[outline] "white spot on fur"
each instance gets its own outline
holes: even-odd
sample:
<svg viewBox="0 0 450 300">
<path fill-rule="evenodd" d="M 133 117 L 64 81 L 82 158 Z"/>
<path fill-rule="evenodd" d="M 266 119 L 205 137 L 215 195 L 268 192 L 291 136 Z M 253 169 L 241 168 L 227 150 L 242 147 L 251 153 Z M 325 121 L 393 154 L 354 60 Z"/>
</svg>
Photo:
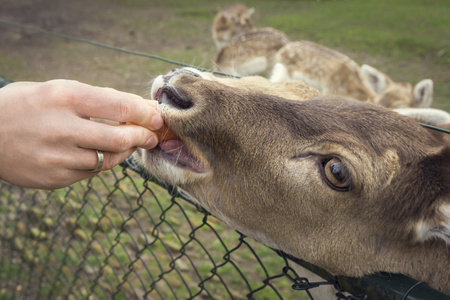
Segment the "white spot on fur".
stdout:
<svg viewBox="0 0 450 300">
<path fill-rule="evenodd" d="M 421 220 L 416 226 L 417 241 L 422 242 L 431 239 L 435 238 L 444 240 L 450 246 L 450 205 L 442 205 L 439 209 L 443 217 L 443 221 L 438 224 L 437 226 L 428 224 Z"/>
<path fill-rule="evenodd" d="M 163 80 L 163 76 L 161 75 L 160 75 L 154 79 L 153 82 L 151 89 L 150 96 L 151 100 L 156 100 L 156 94 L 159 87 L 163 86 L 164 82 Z"/>
<path fill-rule="evenodd" d="M 276 63 L 273 68 L 272 71 L 272 73 L 270 79 L 271 82 L 284 82 L 290 80 L 286 66 L 280 63 Z"/>
<path fill-rule="evenodd" d="M 309 86 L 314 88 L 320 91 L 325 94 L 332 94 L 326 87 L 326 85 L 323 85 L 321 84 L 315 80 L 311 79 L 311 77 L 310 76 L 299 71 L 294 71 L 292 77 L 296 79 L 296 80 L 300 80 L 304 82 Z"/>
<path fill-rule="evenodd" d="M 257 74 L 263 72 L 267 69 L 268 65 L 268 61 L 266 57 L 257 57 L 250 59 L 240 64 L 236 64 L 232 66 L 228 67 L 226 67 L 222 66 L 223 73 L 224 72 L 232 75 L 245 76 L 253 74 Z"/>
</svg>

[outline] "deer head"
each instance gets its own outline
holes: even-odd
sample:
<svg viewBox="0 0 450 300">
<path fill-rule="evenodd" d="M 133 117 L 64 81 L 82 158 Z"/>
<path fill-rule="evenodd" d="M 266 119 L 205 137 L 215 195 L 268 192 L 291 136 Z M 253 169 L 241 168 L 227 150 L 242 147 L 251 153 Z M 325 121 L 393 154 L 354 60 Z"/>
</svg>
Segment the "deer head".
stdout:
<svg viewBox="0 0 450 300">
<path fill-rule="evenodd" d="M 151 96 L 159 101 L 159 109 L 167 125 L 180 138 L 163 142 L 156 148 L 149 150 L 137 149 L 134 158 L 151 173 L 182 189 L 207 210 L 236 229 L 270 247 L 284 251 L 340 275 L 358 276 L 379 271 L 405 273 L 450 294 L 449 250 L 450 240 L 450 137 L 422 127 L 414 120 L 379 106 L 330 96 L 319 96 L 317 91 L 299 82 L 272 83 L 262 77 L 249 77 L 241 79 L 220 78 L 191 69 L 179 69 L 157 78 L 153 84 Z"/>
<path fill-rule="evenodd" d="M 249 31 L 254 28 L 253 23 L 251 17 L 254 12 L 254 8 L 249 8 L 242 4 L 236 4 L 221 11 L 215 16 L 212 27 L 212 36 L 217 48 L 220 49 L 222 48 L 235 37 L 241 34 Z"/>
</svg>

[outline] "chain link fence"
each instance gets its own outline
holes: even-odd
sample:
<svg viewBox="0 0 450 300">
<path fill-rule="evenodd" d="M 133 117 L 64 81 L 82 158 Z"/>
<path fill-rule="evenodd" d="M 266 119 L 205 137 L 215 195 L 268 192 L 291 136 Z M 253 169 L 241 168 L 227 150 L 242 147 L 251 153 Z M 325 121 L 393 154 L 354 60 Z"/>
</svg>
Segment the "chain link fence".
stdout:
<svg viewBox="0 0 450 300">
<path fill-rule="evenodd" d="M 370 282 L 372 297 L 368 298 L 366 282 L 333 277 L 320 269 L 311 269 L 331 282 L 309 282 L 307 278 L 299 277 L 289 265 L 291 260 L 302 262 L 266 247 L 229 228 L 223 223 L 186 199 L 176 189 L 157 179 L 138 172 L 130 158 L 122 165 L 64 189 L 50 191 L 26 189 L 0 181 L 0 299 L 312 299 L 309 289 L 332 283 L 337 287 L 348 285 L 347 290 L 358 293 L 358 297 L 344 297 L 340 291 L 336 294 L 337 299 L 384 299 L 386 288 L 390 299 L 432 299 L 428 298 L 407 298 L 409 290 L 419 284 L 414 281 L 408 282 L 404 290 L 390 286 L 378 279 Z M 380 293 L 372 293 L 378 284 Z M 387 276 L 389 282 L 394 281 L 395 277 Z M 401 278 L 400 283 L 405 286 L 405 280 Z"/>
<path fill-rule="evenodd" d="M 286 265 L 286 260 L 273 251 L 230 229 L 224 224 L 200 208 L 182 199 L 172 187 L 146 179 L 123 165 L 63 189 L 49 191 L 26 189 L 0 182 L 0 299 L 206 299 L 308 299 L 305 292 L 292 289 L 296 276 Z"/>
</svg>

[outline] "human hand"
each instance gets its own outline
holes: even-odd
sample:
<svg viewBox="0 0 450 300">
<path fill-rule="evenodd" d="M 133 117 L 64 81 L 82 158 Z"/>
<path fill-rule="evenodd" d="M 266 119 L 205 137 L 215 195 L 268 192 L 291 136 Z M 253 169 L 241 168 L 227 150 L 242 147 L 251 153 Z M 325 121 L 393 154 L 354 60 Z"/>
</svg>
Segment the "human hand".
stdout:
<svg viewBox="0 0 450 300">
<path fill-rule="evenodd" d="M 12 83 L 0 89 L 0 168 L 0 179 L 16 185 L 27 187 L 50 189 L 63 187 L 96 174 L 91 171 L 96 168 L 98 160 L 96 150 L 104 152 L 104 162 L 102 170 L 110 169 L 128 157 L 138 147 L 150 149 L 156 146 L 157 140 L 154 130 L 159 129 L 163 123 L 161 116 L 156 110 L 157 102 L 144 99 L 136 95 L 119 91 L 109 88 L 96 87 L 70 80 L 54 80 L 43 83 L 25 82 Z M 127 125 L 116 126 L 91 120 L 90 118 L 104 119 L 116 122 L 127 122 Z"/>
</svg>

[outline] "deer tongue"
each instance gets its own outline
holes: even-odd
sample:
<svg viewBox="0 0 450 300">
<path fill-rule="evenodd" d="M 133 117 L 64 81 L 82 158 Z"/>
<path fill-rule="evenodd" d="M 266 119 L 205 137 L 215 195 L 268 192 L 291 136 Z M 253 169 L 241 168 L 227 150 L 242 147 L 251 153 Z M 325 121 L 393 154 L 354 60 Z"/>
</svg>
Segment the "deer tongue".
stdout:
<svg viewBox="0 0 450 300">
<path fill-rule="evenodd" d="M 174 139 L 172 140 L 168 140 L 160 142 L 159 146 L 162 152 L 173 162 L 178 165 L 185 166 L 189 167 L 195 171 L 201 173 L 203 173 L 207 171 L 204 165 L 201 164 L 189 151 L 185 145 L 184 142 L 178 139 Z"/>
</svg>

